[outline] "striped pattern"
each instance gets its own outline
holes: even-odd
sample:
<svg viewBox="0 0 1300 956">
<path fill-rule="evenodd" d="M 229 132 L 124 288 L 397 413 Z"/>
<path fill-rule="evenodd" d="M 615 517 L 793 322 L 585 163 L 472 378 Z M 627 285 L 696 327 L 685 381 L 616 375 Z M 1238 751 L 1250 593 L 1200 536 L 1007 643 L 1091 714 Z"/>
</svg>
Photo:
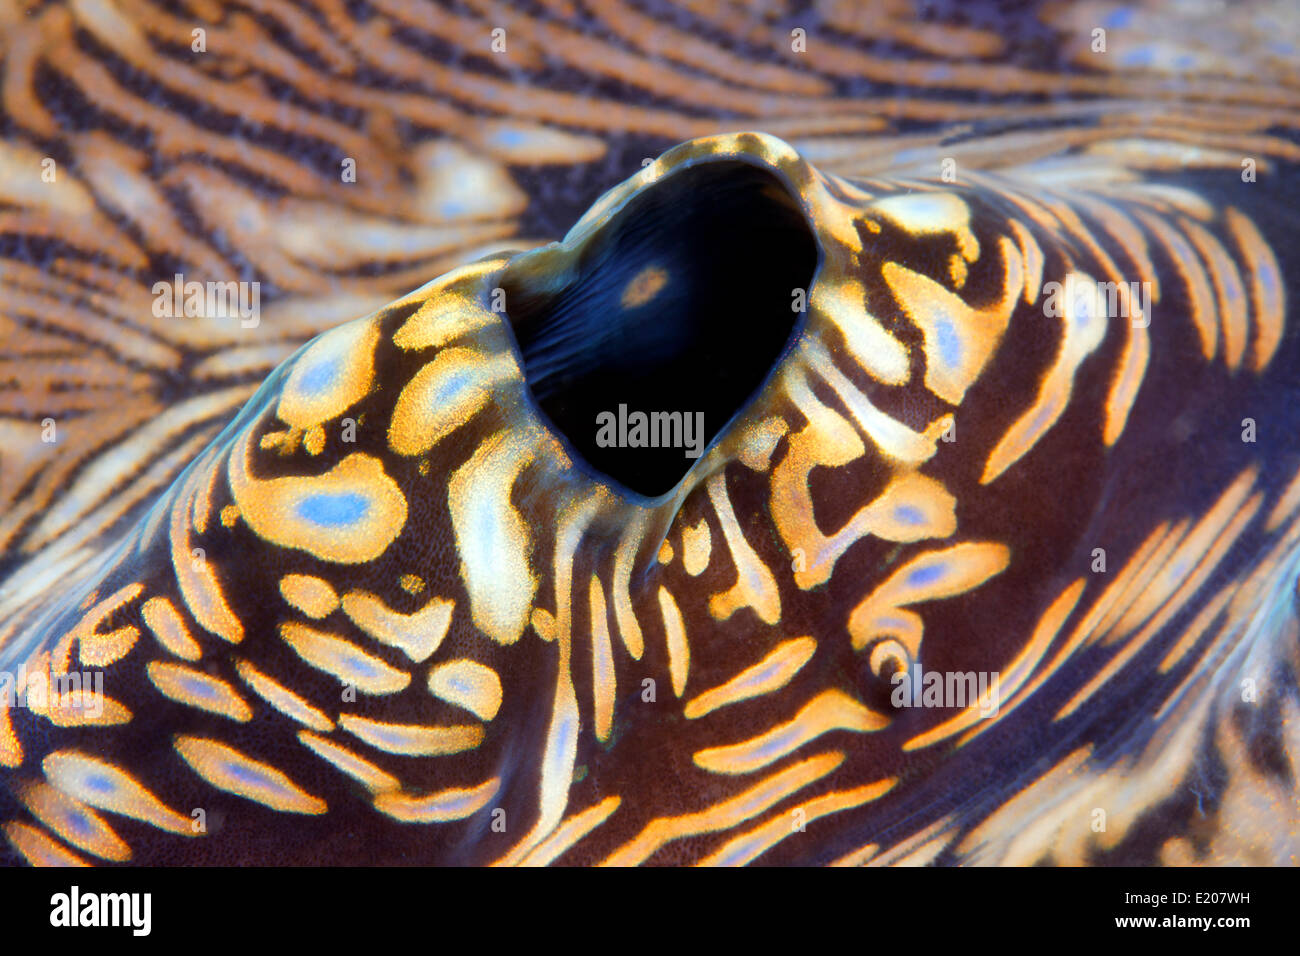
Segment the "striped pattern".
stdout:
<svg viewBox="0 0 1300 956">
<path fill-rule="evenodd" d="M 1296 687 L 1296 582 L 1300 569 L 1300 451 L 1295 438 L 1297 331 L 1287 312 L 1288 262 L 1267 200 L 1299 159 L 1300 69 L 1252 21 L 1057 4 L 1027 20 L 978 5 L 961 26 L 919 20 L 900 2 L 867 17 L 852 3 L 759 6 L 546 1 L 523 13 L 490 5 L 194 4 L 79 0 L 0 10 L 1 100 L 8 138 L 0 145 L 0 328 L 13 387 L 0 392 L 0 668 L 16 675 L 0 704 L 5 853 L 34 864 L 201 862 L 703 863 L 1134 862 L 1127 838 L 1161 862 L 1287 860 L 1294 847 Z M 650 503 L 592 477 L 537 411 L 496 294 L 505 275 L 554 260 L 512 256 L 574 226 L 564 249 L 578 250 L 679 169 L 737 158 L 775 173 L 814 231 L 823 259 L 792 343 L 768 382 L 671 493 Z M 891 704 L 891 677 L 996 670 L 1000 700 L 992 717 L 976 702 L 910 711 Z M 174 275 L 198 282 L 259 282 L 260 315 L 167 316 Z M 1186 806 L 1210 755 L 1225 766 L 1213 835 L 1192 844 Z M 625 292 L 624 309 L 650 302 L 672 277 L 655 274 Z M 80 672 L 100 672 L 112 697 L 68 697 Z M 123 815 L 157 831 L 128 845 L 112 827 Z M 1094 26 L 1108 31 L 1105 54 L 1088 46 Z M 1260 182 L 1242 181 L 1243 150 Z"/>
</svg>

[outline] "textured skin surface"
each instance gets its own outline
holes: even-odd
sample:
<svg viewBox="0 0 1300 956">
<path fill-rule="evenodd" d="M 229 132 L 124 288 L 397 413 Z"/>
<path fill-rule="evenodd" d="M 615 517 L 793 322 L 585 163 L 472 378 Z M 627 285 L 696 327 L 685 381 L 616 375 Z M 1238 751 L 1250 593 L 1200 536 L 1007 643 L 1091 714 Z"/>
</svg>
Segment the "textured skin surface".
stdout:
<svg viewBox="0 0 1300 956">
<path fill-rule="evenodd" d="M 0 394 L 0 671 L 102 673 L 107 701 L 98 715 L 0 701 L 0 809 L 10 861 L 430 863 L 1293 862 L 1297 844 L 1296 583 L 1300 550 L 1299 341 L 1289 315 L 1298 74 L 1285 40 L 1294 15 L 1261 7 L 1235 18 L 1082 5 L 915 16 L 905 5 L 754 9 L 547 3 L 522 13 L 476 3 L 445 10 L 393 3 L 162 8 L 121 0 L 2 8 L 4 140 L 0 145 L 0 323 L 9 388 Z M 807 222 L 822 259 L 793 338 L 763 386 L 671 493 L 650 502 L 594 475 L 531 400 L 515 336 L 491 296 L 512 277 L 550 276 L 618 223 L 618 209 L 691 166 L 738 160 L 771 173 Z M 1000 672 L 1000 713 L 889 706 L 889 666 Z M 151 288 L 178 273 L 196 279 L 261 281 L 261 319 L 158 317 Z M 1090 283 L 1149 282 L 1148 322 L 1103 312 Z M 562 235 L 604 188 L 627 177 L 553 250 L 513 259 L 507 253 Z M 1050 313 L 1047 284 L 1073 278 L 1086 293 Z M 1107 28 L 1108 53 L 1088 48 L 1094 25 Z"/>
</svg>

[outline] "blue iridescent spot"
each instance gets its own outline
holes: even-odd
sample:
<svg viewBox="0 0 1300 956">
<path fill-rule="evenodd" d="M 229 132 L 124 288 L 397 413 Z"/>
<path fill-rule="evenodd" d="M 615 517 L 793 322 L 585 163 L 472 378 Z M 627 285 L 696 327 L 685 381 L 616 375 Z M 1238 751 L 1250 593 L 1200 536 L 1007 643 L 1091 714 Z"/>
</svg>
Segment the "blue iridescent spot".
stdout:
<svg viewBox="0 0 1300 956">
<path fill-rule="evenodd" d="M 335 383 L 338 373 L 338 361 L 335 357 L 318 363 L 307 370 L 298 381 L 297 387 L 299 392 L 305 395 L 315 396 L 331 388 Z"/>
<path fill-rule="evenodd" d="M 442 409 L 459 403 L 470 390 L 480 386 L 473 373 L 469 371 L 462 370 L 451 374 L 444 375 L 436 385 L 429 396 L 428 403 L 432 409 Z"/>
<path fill-rule="evenodd" d="M 573 721 L 567 717 L 562 719 L 558 730 L 556 746 L 554 752 L 561 754 L 566 752 L 570 741 L 574 733 Z"/>
<path fill-rule="evenodd" d="M 352 670 L 356 671 L 362 676 L 368 677 L 375 676 L 377 672 L 375 667 L 369 663 L 363 658 L 354 656 L 350 656 L 348 660 L 348 664 Z"/>
<path fill-rule="evenodd" d="M 1122 7 L 1111 12 L 1107 18 L 1103 21 L 1103 25 L 1109 29 L 1121 29 L 1127 27 L 1132 23 L 1134 14 L 1132 9 L 1127 7 Z"/>
<path fill-rule="evenodd" d="M 444 801 L 440 804 L 445 813 L 461 813 L 469 811 L 474 805 L 478 795 L 472 792 L 458 798 Z"/>
<path fill-rule="evenodd" d="M 1258 268 L 1255 274 L 1265 288 L 1270 292 L 1276 291 L 1277 286 L 1277 275 L 1275 271 L 1269 268 Z"/>
<path fill-rule="evenodd" d="M 1093 315 L 1093 304 L 1090 292 L 1085 292 L 1081 290 L 1075 295 L 1074 304 L 1075 320 L 1077 325 L 1082 326 L 1086 325 Z"/>
<path fill-rule="evenodd" d="M 315 525 L 327 527 L 340 527 L 353 525 L 365 515 L 370 504 L 365 496 L 356 492 L 311 495 L 297 504 L 296 513 L 298 517 Z"/>
<path fill-rule="evenodd" d="M 754 753 L 754 757 L 761 759 L 774 759 L 790 751 L 798 741 L 799 736 L 803 731 L 800 726 L 796 725 L 787 728 L 776 734 L 768 741 L 757 749 Z"/>
<path fill-rule="evenodd" d="M 85 834 L 91 832 L 91 827 L 88 818 L 81 812 L 72 811 L 66 814 L 64 820 L 65 824 L 72 830 L 78 833 Z"/>
<path fill-rule="evenodd" d="M 255 786 L 265 786 L 269 781 L 265 773 L 257 769 L 234 763 L 226 763 L 224 767 L 231 777 L 247 784 Z"/>
<path fill-rule="evenodd" d="M 761 687 L 770 679 L 779 672 L 783 662 L 778 660 L 773 662 L 759 671 L 754 673 L 751 677 L 743 681 L 740 686 L 747 687 Z"/>
<path fill-rule="evenodd" d="M 946 366 L 950 368 L 955 368 L 961 360 L 962 348 L 958 335 L 950 320 L 941 318 L 936 325 L 937 342 L 941 358 Z"/>
<path fill-rule="evenodd" d="M 526 134 L 518 130 L 507 128 L 498 131 L 492 138 L 495 143 L 501 146 L 512 147 L 524 146 L 528 144 L 528 138 Z"/>
<path fill-rule="evenodd" d="M 937 564 L 931 566 L 920 568 L 910 573 L 907 579 L 907 584 L 911 586 L 922 586 L 930 584 L 942 578 L 948 572 L 945 564 Z"/>
<path fill-rule="evenodd" d="M 925 522 L 924 515 L 920 510 L 914 507 L 905 505 L 896 508 L 894 513 L 897 521 L 912 525 L 919 525 Z"/>
<path fill-rule="evenodd" d="M 1143 46 L 1121 53 L 1120 59 L 1123 66 L 1130 67 L 1150 67 L 1155 61 L 1155 52 L 1149 47 Z"/>
<path fill-rule="evenodd" d="M 95 775 L 93 774 L 86 777 L 84 781 L 86 787 L 94 791 L 101 793 L 110 793 L 114 792 L 116 788 L 112 780 L 101 775 Z"/>
<path fill-rule="evenodd" d="M 188 692 L 196 696 L 208 699 L 211 699 L 217 696 L 215 688 L 199 680 L 189 679 L 182 679 L 183 685 Z"/>
</svg>

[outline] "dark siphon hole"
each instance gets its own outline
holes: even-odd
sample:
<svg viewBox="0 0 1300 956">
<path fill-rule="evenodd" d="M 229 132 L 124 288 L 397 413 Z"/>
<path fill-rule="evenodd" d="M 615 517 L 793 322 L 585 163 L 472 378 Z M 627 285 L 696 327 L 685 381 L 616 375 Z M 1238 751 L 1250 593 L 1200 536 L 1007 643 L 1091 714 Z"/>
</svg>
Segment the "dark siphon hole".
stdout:
<svg viewBox="0 0 1300 956">
<path fill-rule="evenodd" d="M 740 161 L 713 161 L 676 171 L 632 200 L 591 240 L 563 286 L 524 267 L 507 269 L 501 283 L 533 399 L 591 469 L 651 498 L 671 490 L 697 459 L 686 454 L 706 447 L 755 393 L 784 352 L 802 315 L 792 309 L 795 288 L 809 291 L 820 255 L 813 232 L 785 186 L 773 173 Z M 663 437 L 671 447 L 628 447 L 639 438 L 649 443 Z M 644 434 L 636 434 L 637 412 L 647 416 Z"/>
</svg>

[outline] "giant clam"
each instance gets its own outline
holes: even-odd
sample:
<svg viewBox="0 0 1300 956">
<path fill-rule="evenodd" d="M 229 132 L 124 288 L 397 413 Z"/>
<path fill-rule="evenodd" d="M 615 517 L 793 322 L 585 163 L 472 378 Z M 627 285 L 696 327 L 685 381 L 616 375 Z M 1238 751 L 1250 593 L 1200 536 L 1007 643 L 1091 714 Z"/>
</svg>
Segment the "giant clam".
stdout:
<svg viewBox="0 0 1300 956">
<path fill-rule="evenodd" d="M 1285 187 L 1242 180 L 1235 156 L 1208 148 L 1193 161 L 1123 143 L 948 170 L 932 144 L 842 176 L 767 131 L 700 135 L 668 150 L 598 199 L 560 242 L 486 254 L 310 341 L 279 365 L 215 439 L 200 432 L 159 458 L 160 481 L 91 549 L 75 539 L 20 566 L 1 593 L 0 669 L 14 675 L 0 704 L 1 817 L 11 859 L 38 863 L 954 863 L 1280 861 L 1295 854 L 1296 584 L 1300 571 L 1300 445 L 1294 432 L 1300 345 L 1288 312 L 1289 222 L 1271 206 Z M 69 698 L 41 691 L 74 675 L 102 681 L 102 694 Z M 234 389 L 194 399 L 227 416 L 245 395 Z M 1278 175 L 1289 169 L 1284 140 L 1259 140 Z M 64 510 L 87 526 L 96 517 L 70 491 Z M 989 135 L 1005 149 L 1034 137 L 1023 129 Z"/>
</svg>

